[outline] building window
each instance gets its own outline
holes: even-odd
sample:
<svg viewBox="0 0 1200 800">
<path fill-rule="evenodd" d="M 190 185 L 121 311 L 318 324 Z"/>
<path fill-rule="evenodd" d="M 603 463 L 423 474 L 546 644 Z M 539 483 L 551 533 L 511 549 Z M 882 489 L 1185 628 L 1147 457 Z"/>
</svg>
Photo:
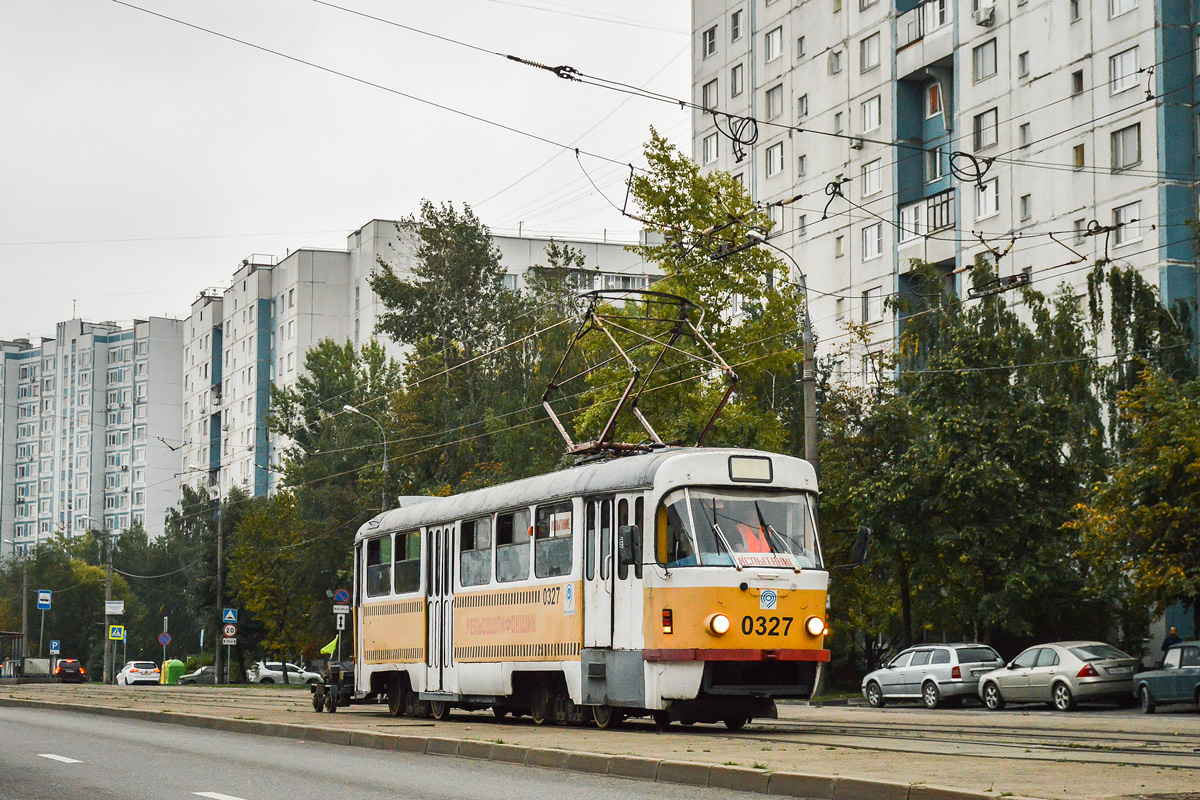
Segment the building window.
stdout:
<svg viewBox="0 0 1200 800">
<path fill-rule="evenodd" d="M 782 114 L 783 96 L 783 88 L 781 84 L 767 90 L 765 95 L 766 111 L 766 116 L 768 120 L 777 118 Z"/>
<path fill-rule="evenodd" d="M 998 179 L 993 179 L 977 186 L 975 191 L 976 219 L 983 219 L 998 214 L 999 206 L 999 198 Z"/>
<path fill-rule="evenodd" d="M 1029 73 L 1029 50 L 1018 54 L 1018 77 L 1028 77 Z"/>
<path fill-rule="evenodd" d="M 942 113 L 943 108 L 942 103 L 941 88 L 939 83 L 935 81 L 928 84 L 925 89 L 925 115 L 927 119 L 933 117 Z"/>
<path fill-rule="evenodd" d="M 834 247 L 835 252 L 834 255 L 839 258 L 844 256 L 845 249 L 844 246 L 844 236 L 840 235 L 835 238 Z"/>
<path fill-rule="evenodd" d="M 998 109 L 992 109 L 974 116 L 974 147 L 976 151 L 997 145 Z"/>
<path fill-rule="evenodd" d="M 1082 70 L 1077 70 L 1072 73 L 1071 80 L 1071 90 L 1072 96 L 1077 96 L 1083 93 L 1084 89 L 1084 74 Z"/>
<path fill-rule="evenodd" d="M 1032 212 L 1032 198 L 1030 194 L 1025 194 L 1020 197 L 1019 206 L 1021 220 L 1027 220 L 1031 218 Z"/>
<path fill-rule="evenodd" d="M 881 257 L 882 253 L 883 239 L 883 226 L 881 221 L 864 227 L 862 231 L 862 256 L 863 260 L 869 260 Z"/>
<path fill-rule="evenodd" d="M 742 93 L 744 85 L 744 73 L 742 64 L 738 64 L 731 67 L 730 78 L 730 91 L 731 97 L 737 97 Z"/>
<path fill-rule="evenodd" d="M 844 132 L 843 119 L 843 112 L 835 112 L 834 119 L 833 132 L 836 134 L 840 134 Z"/>
<path fill-rule="evenodd" d="M 797 117 L 800 118 L 806 117 L 808 113 L 808 98 L 806 93 L 797 98 Z"/>
<path fill-rule="evenodd" d="M 1117 228 L 1115 232 L 1115 244 L 1119 246 L 1135 241 L 1140 241 L 1142 236 L 1140 221 L 1140 201 L 1115 208 L 1113 212 L 1113 223 Z"/>
<path fill-rule="evenodd" d="M 877 159 L 862 166 L 861 181 L 862 196 L 865 197 L 875 194 L 881 191 L 881 174 L 882 172 L 881 161 Z"/>
<path fill-rule="evenodd" d="M 703 32 L 702 37 L 702 47 L 703 57 L 706 58 L 715 54 L 717 47 L 717 27 L 713 26 Z"/>
<path fill-rule="evenodd" d="M 1074 232 L 1074 244 L 1081 244 L 1086 241 L 1087 219 L 1076 219 L 1073 224 Z"/>
<path fill-rule="evenodd" d="M 860 10 L 865 10 L 877 4 L 878 0 L 860 0 Z"/>
<path fill-rule="evenodd" d="M 1072 23 L 1081 20 L 1081 0 L 1069 0 L 1070 10 L 1070 20 Z"/>
<path fill-rule="evenodd" d="M 806 235 L 806 215 L 801 214 L 798 218 L 795 230 L 797 236 L 802 236 Z"/>
<path fill-rule="evenodd" d="M 1081 169 L 1085 167 L 1085 144 L 1079 144 L 1072 147 L 1072 164 L 1074 168 Z"/>
<path fill-rule="evenodd" d="M 833 0 L 833 12 L 836 13 L 842 11 L 842 0 Z"/>
<path fill-rule="evenodd" d="M 944 176 L 944 148 L 940 146 L 924 151 L 924 174 L 926 183 L 932 183 L 942 179 Z"/>
<path fill-rule="evenodd" d="M 841 50 L 830 50 L 829 61 L 829 74 L 839 74 L 842 70 L 842 55 Z"/>
<path fill-rule="evenodd" d="M 765 61 L 769 63 L 782 55 L 782 25 L 766 33 L 764 40 L 765 52 Z"/>
<path fill-rule="evenodd" d="M 1019 128 L 1019 132 L 1020 148 L 1028 147 L 1031 143 L 1031 127 L 1030 123 L 1022 123 Z"/>
<path fill-rule="evenodd" d="M 866 324 L 877 321 L 882 318 L 882 295 L 880 287 L 873 287 L 862 292 L 862 323 Z"/>
<path fill-rule="evenodd" d="M 781 172 L 783 163 L 783 142 L 779 142 L 766 149 L 766 173 L 767 177 L 771 177 Z"/>
<path fill-rule="evenodd" d="M 862 130 L 864 133 L 878 129 L 881 125 L 881 96 L 876 96 L 863 102 L 861 106 Z"/>
<path fill-rule="evenodd" d="M 797 173 L 798 177 L 803 177 L 806 175 L 807 169 L 806 155 L 799 155 L 797 158 Z"/>
<path fill-rule="evenodd" d="M 742 23 L 743 13 L 740 9 L 730 14 L 730 31 L 731 41 L 736 41 L 740 39 L 742 34 Z"/>
<path fill-rule="evenodd" d="M 718 157 L 718 134 L 714 133 L 703 138 L 702 146 L 703 156 L 703 163 L 707 165 L 715 162 Z"/>
<path fill-rule="evenodd" d="M 997 70 L 997 53 L 996 40 L 992 39 L 973 49 L 973 80 L 978 82 L 991 77 L 995 75 Z"/>
<path fill-rule="evenodd" d="M 704 84 L 702 91 L 702 105 L 705 110 L 711 110 L 717 108 L 718 100 L 717 94 L 718 90 L 718 83 L 716 78 Z"/>
<path fill-rule="evenodd" d="M 799 36 L 796 41 L 796 58 L 799 59 L 805 56 L 805 36 Z"/>
<path fill-rule="evenodd" d="M 880 36 L 878 32 L 863 39 L 860 44 L 860 72 L 866 72 L 879 66 L 880 60 Z"/>
<path fill-rule="evenodd" d="M 1137 85 L 1138 59 L 1136 46 L 1113 56 L 1109 58 L 1110 70 L 1110 81 L 1111 93 L 1115 94 Z"/>
<path fill-rule="evenodd" d="M 924 216 L 925 207 L 924 203 L 917 203 L 900 209 L 900 223 L 899 240 L 901 244 L 915 240 L 924 235 L 925 215 Z"/>
<path fill-rule="evenodd" d="M 1120 16 L 1133 10 L 1138 7 L 1138 0 L 1109 0 L 1110 12 L 1110 18 Z"/>
<path fill-rule="evenodd" d="M 1111 133 L 1111 165 L 1113 172 L 1129 168 L 1141 162 L 1140 139 L 1140 122 L 1117 131 Z"/>
</svg>

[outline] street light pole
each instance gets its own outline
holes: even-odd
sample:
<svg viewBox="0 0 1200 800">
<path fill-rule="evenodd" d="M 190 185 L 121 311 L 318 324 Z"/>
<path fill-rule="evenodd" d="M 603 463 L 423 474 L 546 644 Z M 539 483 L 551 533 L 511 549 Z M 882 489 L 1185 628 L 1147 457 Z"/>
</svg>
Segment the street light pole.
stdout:
<svg viewBox="0 0 1200 800">
<path fill-rule="evenodd" d="M 220 635 L 223 625 L 223 607 L 224 536 L 223 505 L 218 476 L 211 470 L 205 470 L 195 465 L 189 464 L 184 472 L 195 472 L 205 474 L 209 480 L 209 489 L 216 488 L 217 516 L 217 558 L 215 588 L 215 603 L 216 625 L 214 640 L 214 661 L 215 681 L 217 685 L 229 682 L 225 672 L 227 665 L 223 656 Z"/>
<path fill-rule="evenodd" d="M 343 407 L 343 411 L 365 417 L 375 423 L 380 429 L 383 451 L 383 486 L 381 490 L 381 512 L 387 512 L 387 489 L 388 473 L 387 438 L 385 430 L 379 420 L 351 405 L 345 404 Z"/>
</svg>

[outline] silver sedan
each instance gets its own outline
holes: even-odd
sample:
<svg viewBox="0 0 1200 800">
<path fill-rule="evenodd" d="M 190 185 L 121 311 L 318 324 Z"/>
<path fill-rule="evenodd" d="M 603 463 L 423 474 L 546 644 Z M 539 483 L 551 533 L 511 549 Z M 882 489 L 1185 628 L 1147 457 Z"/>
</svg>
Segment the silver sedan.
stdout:
<svg viewBox="0 0 1200 800">
<path fill-rule="evenodd" d="M 1008 703 L 1049 703 L 1058 711 L 1071 711 L 1079 700 L 1125 700 L 1132 695 L 1133 675 L 1138 666 L 1136 659 L 1110 645 L 1100 642 L 1074 641 L 1044 644 L 1028 648 L 1005 667 L 984 674 L 979 680 L 979 694 L 988 710 L 1000 710 Z"/>
</svg>

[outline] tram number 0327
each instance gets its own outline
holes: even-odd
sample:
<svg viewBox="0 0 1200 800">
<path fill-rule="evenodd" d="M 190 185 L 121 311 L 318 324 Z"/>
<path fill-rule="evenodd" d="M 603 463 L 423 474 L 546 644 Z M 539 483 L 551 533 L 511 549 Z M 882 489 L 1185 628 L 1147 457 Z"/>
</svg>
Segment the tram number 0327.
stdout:
<svg viewBox="0 0 1200 800">
<path fill-rule="evenodd" d="M 754 617 L 750 616 L 744 616 L 741 622 L 741 629 L 744 636 L 753 634 L 771 636 L 787 636 L 794 619 L 793 617 L 761 616 Z"/>
</svg>

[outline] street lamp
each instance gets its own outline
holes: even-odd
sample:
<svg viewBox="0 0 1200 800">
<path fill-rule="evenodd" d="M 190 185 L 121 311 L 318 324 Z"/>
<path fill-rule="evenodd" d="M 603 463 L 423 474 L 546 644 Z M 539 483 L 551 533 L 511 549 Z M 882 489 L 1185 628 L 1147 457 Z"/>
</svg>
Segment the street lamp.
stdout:
<svg viewBox="0 0 1200 800">
<path fill-rule="evenodd" d="M 364 417 L 374 422 L 380 428 L 383 450 L 383 486 L 381 490 L 381 512 L 386 512 L 387 508 L 386 493 L 388 474 L 387 439 L 385 430 L 380 422 L 375 417 L 368 414 L 349 404 L 343 405 L 343 411 Z"/>
<path fill-rule="evenodd" d="M 223 624 L 223 583 L 224 547 L 223 505 L 220 488 L 220 484 L 214 471 L 203 469 L 195 465 L 188 464 L 185 473 L 195 472 L 205 474 L 209 479 L 209 488 L 216 488 L 217 512 L 217 550 L 215 610 L 216 616 L 216 631 L 220 631 Z M 220 643 L 214 641 L 215 656 L 214 660 L 215 680 L 218 685 L 224 682 L 223 678 L 225 666 Z"/>
</svg>

